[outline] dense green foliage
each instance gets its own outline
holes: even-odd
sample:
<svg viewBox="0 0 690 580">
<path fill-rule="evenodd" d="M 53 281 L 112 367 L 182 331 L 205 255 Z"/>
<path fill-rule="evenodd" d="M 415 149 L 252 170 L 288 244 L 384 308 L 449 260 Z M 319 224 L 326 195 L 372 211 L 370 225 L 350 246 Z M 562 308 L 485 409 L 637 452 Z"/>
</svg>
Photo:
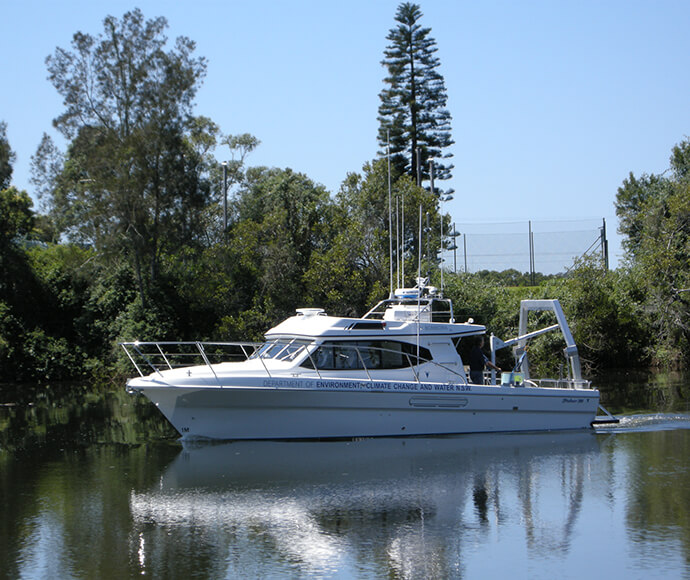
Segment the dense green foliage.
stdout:
<svg viewBox="0 0 690 580">
<path fill-rule="evenodd" d="M 193 99 L 205 69 L 205 60 L 193 57 L 194 43 L 187 38 L 178 38 L 173 50 L 165 51 L 165 18 L 146 21 L 138 9 L 118 20 L 110 16 L 105 19 L 103 33 L 98 37 L 80 33 L 74 34 L 71 51 L 59 48 L 47 60 L 49 78 L 64 100 L 65 110 L 53 123 L 70 142 L 62 169 L 54 182 L 50 200 L 51 214 L 72 241 L 92 245 L 100 254 L 129 256 L 134 269 L 142 303 L 157 283 L 163 254 L 175 252 L 196 241 L 210 188 L 207 176 L 206 144 L 218 131 L 212 123 L 191 116 Z"/>
<path fill-rule="evenodd" d="M 6 133 L 6 122 L 0 122 L 0 190 L 6 189 L 10 184 L 13 169 L 12 168 L 12 164 L 14 161 L 15 155 L 10 146 Z"/>
<path fill-rule="evenodd" d="M 625 242 L 631 275 L 643 281 L 644 289 L 642 304 L 647 324 L 653 334 L 655 346 L 650 354 L 657 363 L 668 365 L 678 365 L 687 363 L 690 356 L 690 140 L 685 140 L 673 148 L 670 160 L 670 170 L 661 175 L 645 175 L 638 179 L 631 173 L 617 192 L 616 210 L 621 222 L 621 231 L 627 236 Z"/>
<path fill-rule="evenodd" d="M 380 94 L 378 142 L 385 155 L 389 142 L 392 165 L 399 175 L 405 173 L 416 181 L 419 170 L 420 181 L 429 179 L 429 160 L 434 160 L 434 179 L 450 179 L 453 165 L 442 160 L 450 158 L 447 148 L 454 143 L 451 137 L 451 116 L 446 107 L 447 97 L 444 79 L 438 70 L 440 66 L 435 40 L 429 35 L 430 29 L 421 26 L 422 13 L 418 5 L 407 2 L 398 7 L 395 17 L 398 26 L 390 30 L 382 64 L 386 67 L 388 75 L 384 80 L 386 86 Z"/>
<path fill-rule="evenodd" d="M 102 36 L 75 35 L 71 52 L 59 49 L 48 61 L 52 81 L 65 100 L 65 112 L 54 122 L 68 141 L 64 154 L 46 136 L 34 157 L 34 183 L 46 204 L 47 214 L 35 214 L 30 196 L 10 186 L 14 156 L 0 122 L 0 363 L 4 381 L 49 380 L 111 376 L 128 368 L 117 342 L 125 340 L 255 340 L 298 307 L 318 306 L 335 315 L 360 315 L 388 293 L 390 283 L 409 285 L 420 271 L 439 286 L 437 262 L 441 224 L 447 233 L 449 217 L 439 215 L 439 199 L 418 186 L 410 175 L 394 173 L 389 197 L 387 160 L 367 162 L 360 173 L 349 173 L 335 196 L 297 170 L 246 166 L 247 157 L 260 142 L 250 134 L 223 136 L 211 120 L 192 116 L 192 99 L 204 71 L 204 60 L 192 56 L 193 42 L 179 38 L 173 50 L 165 51 L 164 18 L 146 22 L 138 10 L 118 19 L 106 18 Z M 454 300 L 457 321 L 472 318 L 503 339 L 515 335 L 521 298 L 560 298 L 588 369 L 658 365 L 685 367 L 690 361 L 690 140 L 673 148 L 670 171 L 658 176 L 627 177 L 618 192 L 616 206 L 627 252 L 627 264 L 612 273 L 593 260 L 581 261 L 568 274 L 534 279 L 516 271 L 445 275 L 445 294 Z M 534 341 L 533 354 L 557 352 L 563 347 L 545 336 Z M 389 219 L 389 203 L 408 212 L 405 220 Z M 224 168 L 212 156 L 217 147 L 228 161 Z M 418 8 L 404 3 L 398 13 L 408 9 L 418 18 Z M 391 225 L 397 242 L 389 246 Z"/>
</svg>

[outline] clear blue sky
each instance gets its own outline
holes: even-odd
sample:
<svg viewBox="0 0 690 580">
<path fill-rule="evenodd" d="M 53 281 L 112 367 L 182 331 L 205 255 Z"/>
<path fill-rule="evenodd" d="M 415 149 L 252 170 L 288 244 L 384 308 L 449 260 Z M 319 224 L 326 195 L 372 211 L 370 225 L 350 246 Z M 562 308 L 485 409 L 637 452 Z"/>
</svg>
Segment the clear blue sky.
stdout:
<svg viewBox="0 0 690 580">
<path fill-rule="evenodd" d="M 455 199 L 443 208 L 459 223 L 473 223 L 605 218 L 612 234 L 617 228 L 614 207 L 616 190 L 628 173 L 660 173 L 667 169 L 671 148 L 690 134 L 690 7 L 688 0 L 459 1 L 426 0 L 419 3 L 424 15 L 422 22 L 436 39 L 453 122 Z M 31 193 L 29 163 L 44 131 L 56 137 L 50 122 L 63 111 L 61 99 L 48 80 L 44 59 L 58 47 L 68 48 L 75 31 L 99 35 L 105 15 L 120 16 L 138 6 L 147 18 L 166 16 L 170 40 L 182 34 L 197 42 L 197 54 L 208 59 L 207 76 L 197 98 L 196 113 L 211 117 L 225 133 L 250 132 L 263 142 L 248 163 L 295 169 L 336 192 L 345 176 L 376 156 L 377 109 L 384 71 L 380 63 L 399 2 L 390 0 L 310 1 L 227 0 L 166 1 L 0 0 L 2 89 L 0 119 L 7 122 L 10 143 L 17 156 L 13 184 Z M 614 238 L 613 257 L 621 252 Z"/>
</svg>

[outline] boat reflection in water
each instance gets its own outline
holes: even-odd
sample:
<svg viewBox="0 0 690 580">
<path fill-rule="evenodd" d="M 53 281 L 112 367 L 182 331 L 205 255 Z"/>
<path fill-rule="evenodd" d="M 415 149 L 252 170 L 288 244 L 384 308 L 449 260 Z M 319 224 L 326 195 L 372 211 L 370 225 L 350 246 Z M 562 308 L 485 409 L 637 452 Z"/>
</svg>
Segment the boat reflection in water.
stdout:
<svg viewBox="0 0 690 580">
<path fill-rule="evenodd" d="M 514 434 L 493 434 L 424 438 L 285 442 L 251 441 L 216 444 L 187 444 L 163 473 L 155 489 L 131 495 L 130 505 L 138 534 L 138 555 L 142 573 L 164 573 L 171 564 L 168 540 L 203 550 L 214 563 L 213 576 L 268 575 L 319 575 L 342 574 L 351 576 L 456 577 L 469 571 L 482 553 L 488 554 L 482 569 L 490 568 L 491 543 L 497 534 L 518 534 L 526 540 L 514 543 L 524 559 L 525 547 L 533 556 L 567 554 L 582 502 L 584 484 L 592 470 L 601 470 L 603 436 L 587 431 Z"/>
</svg>

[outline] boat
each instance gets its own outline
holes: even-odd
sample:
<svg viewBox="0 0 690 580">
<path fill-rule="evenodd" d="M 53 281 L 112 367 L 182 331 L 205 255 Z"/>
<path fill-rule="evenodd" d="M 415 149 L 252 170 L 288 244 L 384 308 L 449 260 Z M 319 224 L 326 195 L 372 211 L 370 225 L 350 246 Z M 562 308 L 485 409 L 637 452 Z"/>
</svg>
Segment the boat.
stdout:
<svg viewBox="0 0 690 580">
<path fill-rule="evenodd" d="M 361 318 L 329 316 L 320 308 L 300 308 L 294 315 L 266 332 L 264 343 L 128 342 L 120 343 L 139 374 L 126 382 L 129 393 L 140 393 L 150 399 L 184 439 L 252 440 L 265 439 L 316 439 L 584 429 L 615 419 L 599 405 L 600 393 L 582 375 L 578 351 L 558 300 L 525 300 L 521 301 L 518 337 L 505 341 L 490 335 L 491 362 L 499 349 L 512 347 L 515 365 L 508 373 L 485 372 L 478 384 L 473 383 L 463 360 L 468 344 L 486 335 L 486 327 L 471 320 L 456 322 L 452 302 L 420 276 L 413 288 L 398 288 Z M 531 338 L 560 329 L 566 346 L 563 352 L 568 362 L 568 376 L 551 379 L 531 378 L 527 343 Z M 528 333 L 528 314 L 550 310 L 557 323 Z M 596 417 L 600 408 L 607 414 L 601 418 Z"/>
</svg>

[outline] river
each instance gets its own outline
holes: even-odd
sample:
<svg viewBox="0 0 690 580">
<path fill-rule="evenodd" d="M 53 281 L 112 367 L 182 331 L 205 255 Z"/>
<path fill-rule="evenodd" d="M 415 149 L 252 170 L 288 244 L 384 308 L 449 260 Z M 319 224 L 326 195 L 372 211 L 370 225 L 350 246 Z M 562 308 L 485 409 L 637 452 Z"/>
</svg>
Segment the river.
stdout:
<svg viewBox="0 0 690 580">
<path fill-rule="evenodd" d="M 690 578 L 690 378 L 686 375 L 615 375 L 601 378 L 602 399 L 611 412 L 623 412 L 621 424 L 591 431 L 369 439 L 315 442 L 241 442 L 181 446 L 171 428 L 145 399 L 126 394 L 120 386 L 97 388 L 82 386 L 0 386 L 0 577 L 13 578 L 490 578 Z"/>
</svg>

